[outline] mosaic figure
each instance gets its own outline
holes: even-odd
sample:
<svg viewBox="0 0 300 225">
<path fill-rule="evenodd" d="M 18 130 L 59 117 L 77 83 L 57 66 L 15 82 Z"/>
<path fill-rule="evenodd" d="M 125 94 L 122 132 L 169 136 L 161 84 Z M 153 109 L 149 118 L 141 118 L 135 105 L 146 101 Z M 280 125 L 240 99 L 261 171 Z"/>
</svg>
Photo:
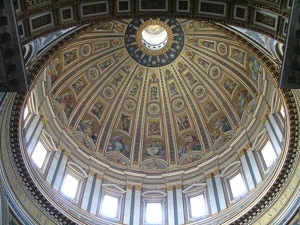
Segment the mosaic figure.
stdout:
<svg viewBox="0 0 300 225">
<path fill-rule="evenodd" d="M 86 137 L 90 137 L 92 136 L 92 132 L 94 129 L 94 123 L 93 119 L 85 119 L 80 122 L 78 126 L 78 130 L 84 133 Z"/>
<path fill-rule="evenodd" d="M 102 114 L 103 106 L 100 102 L 97 102 L 92 108 L 91 110 L 92 112 L 96 117 L 100 119 Z"/>
<path fill-rule="evenodd" d="M 107 69 L 110 65 L 110 60 L 106 60 L 102 62 L 99 64 L 100 69 L 103 71 Z"/>
<path fill-rule="evenodd" d="M 247 90 L 242 90 L 244 91 L 240 91 L 236 92 L 237 99 L 236 102 L 237 100 L 237 104 L 243 112 L 243 110 L 244 110 L 247 105 L 251 100 L 252 98 L 250 94 Z"/>
<path fill-rule="evenodd" d="M 136 84 L 135 83 L 132 87 L 129 95 L 133 97 L 135 97 L 137 93 L 139 86 Z"/>
<path fill-rule="evenodd" d="M 114 78 L 111 83 L 117 88 L 118 87 L 120 82 L 122 81 L 123 75 L 121 74 L 117 74 Z"/>
<path fill-rule="evenodd" d="M 163 145 L 162 147 L 156 140 L 155 142 L 153 142 L 146 147 L 146 153 L 150 156 L 156 156 L 162 153 L 163 149 Z"/>
<path fill-rule="evenodd" d="M 207 69 L 209 67 L 210 63 L 201 58 L 198 59 L 198 64 L 204 68 L 205 69 Z"/>
<path fill-rule="evenodd" d="M 231 58 L 240 63 L 240 64 L 244 64 L 245 54 L 246 53 L 238 49 L 233 49 L 231 56 Z"/>
<path fill-rule="evenodd" d="M 231 94 L 233 93 L 233 91 L 237 85 L 236 83 L 228 79 L 223 83 L 223 86 L 228 93 Z"/>
<path fill-rule="evenodd" d="M 172 82 L 169 84 L 169 88 L 171 93 L 171 97 L 172 97 L 179 94 L 179 92 L 177 90 L 174 82 Z"/>
<path fill-rule="evenodd" d="M 149 135 L 160 135 L 160 123 L 155 121 L 151 121 L 150 123 L 149 121 Z"/>
<path fill-rule="evenodd" d="M 184 117 L 177 117 L 177 121 L 178 125 L 180 131 L 185 130 L 191 127 L 190 122 L 187 116 L 182 116 Z"/>
<path fill-rule="evenodd" d="M 99 42 L 101 43 L 94 43 L 94 49 L 95 51 L 106 48 L 107 46 L 108 48 L 108 43 L 104 42 Z"/>
<path fill-rule="evenodd" d="M 120 129 L 128 133 L 129 133 L 131 122 L 131 117 L 124 114 L 123 113 L 120 120 L 120 124 L 119 129 Z"/>
<path fill-rule="evenodd" d="M 156 86 L 152 86 L 150 89 L 150 100 L 156 100 L 159 98 L 157 96 L 158 92 L 158 88 Z"/>
<path fill-rule="evenodd" d="M 54 58 L 56 59 L 52 60 L 46 68 L 46 74 L 51 77 L 51 81 L 52 83 L 57 80 L 57 79 L 59 76 L 58 67 L 60 66 L 61 62 L 62 61 L 58 58 Z"/>
<path fill-rule="evenodd" d="M 249 57 L 249 65 L 251 73 L 251 75 L 252 79 L 256 81 L 258 80 L 258 76 L 261 76 L 263 72 L 263 69 L 259 62 L 251 55 Z"/>
<path fill-rule="evenodd" d="M 209 99 L 206 103 L 204 108 L 206 113 L 208 116 L 209 118 L 213 113 L 217 112 L 217 109 L 213 102 L 212 103 Z"/>
<path fill-rule="evenodd" d="M 64 57 L 65 65 L 67 65 L 71 63 L 77 59 L 77 52 L 75 49 L 64 53 Z"/>
<path fill-rule="evenodd" d="M 57 96 L 55 100 L 60 104 L 62 109 L 65 113 L 67 117 L 67 119 L 70 115 L 74 107 L 72 103 L 73 96 L 72 95 L 70 92 L 67 91 L 62 94 Z"/>
<path fill-rule="evenodd" d="M 128 145 L 127 147 L 123 141 L 123 136 L 121 135 L 113 137 L 110 140 L 109 144 L 108 149 L 114 151 L 118 151 L 125 155 L 127 158 L 130 154 L 130 151 L 128 147 Z"/>
<path fill-rule="evenodd" d="M 209 48 L 214 49 L 214 42 L 207 41 L 203 41 L 202 45 L 205 47 Z"/>
<path fill-rule="evenodd" d="M 202 148 L 201 147 L 199 140 L 196 136 L 188 134 L 184 134 L 180 137 L 185 141 L 186 145 L 186 150 L 187 152 L 192 151 L 198 151 Z"/>
<path fill-rule="evenodd" d="M 78 79 L 73 85 L 72 83 L 72 86 L 74 90 L 77 95 L 81 93 L 81 92 L 85 87 L 86 85 L 82 79 Z"/>
<path fill-rule="evenodd" d="M 187 80 L 189 81 L 189 85 L 192 86 L 198 81 L 194 78 L 194 77 L 191 72 L 188 72 L 186 75 Z"/>
</svg>

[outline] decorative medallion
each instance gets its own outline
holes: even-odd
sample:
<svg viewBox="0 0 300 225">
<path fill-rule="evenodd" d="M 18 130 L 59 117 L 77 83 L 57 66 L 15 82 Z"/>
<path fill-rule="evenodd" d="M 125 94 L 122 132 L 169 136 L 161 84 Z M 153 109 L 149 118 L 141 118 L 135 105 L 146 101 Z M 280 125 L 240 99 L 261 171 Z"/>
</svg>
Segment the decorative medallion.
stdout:
<svg viewBox="0 0 300 225">
<path fill-rule="evenodd" d="M 221 55 L 225 55 L 227 52 L 227 47 L 224 43 L 220 43 L 218 46 L 218 51 Z"/>
<path fill-rule="evenodd" d="M 176 99 L 173 103 L 173 107 L 175 110 L 179 110 L 183 108 L 184 106 L 184 102 L 180 99 Z"/>
<path fill-rule="evenodd" d="M 128 101 L 125 101 L 124 105 L 127 110 L 130 111 L 134 110 L 136 106 L 135 102 L 131 100 L 126 100 Z"/>
<path fill-rule="evenodd" d="M 91 52 L 91 46 L 88 44 L 86 44 L 82 47 L 81 52 L 83 56 L 88 56 Z"/>
<path fill-rule="evenodd" d="M 95 80 L 97 79 L 99 75 L 99 71 L 95 68 L 91 68 L 88 72 L 88 75 L 90 79 Z"/>
<path fill-rule="evenodd" d="M 135 61 L 142 65 L 149 67 L 158 67 L 166 65 L 174 61 L 181 52 L 183 48 L 184 42 L 184 34 L 182 28 L 176 19 L 157 18 L 159 19 L 150 19 L 145 21 L 142 19 L 133 19 L 129 24 L 126 30 L 125 35 L 125 45 L 128 52 Z"/>
<path fill-rule="evenodd" d="M 204 87 L 202 86 L 197 86 L 194 90 L 194 94 L 196 97 L 200 97 L 204 95 L 205 91 Z"/>
<path fill-rule="evenodd" d="M 106 87 L 103 91 L 104 96 L 109 99 L 113 98 L 114 94 L 114 92 L 112 88 L 108 87 Z"/>
<path fill-rule="evenodd" d="M 219 77 L 220 73 L 220 71 L 219 67 L 215 66 L 213 66 L 210 70 L 210 76 L 215 79 Z"/>
<path fill-rule="evenodd" d="M 148 108 L 148 112 L 151 114 L 157 114 L 160 110 L 160 108 L 158 104 L 152 103 L 154 104 L 150 104 Z"/>
</svg>

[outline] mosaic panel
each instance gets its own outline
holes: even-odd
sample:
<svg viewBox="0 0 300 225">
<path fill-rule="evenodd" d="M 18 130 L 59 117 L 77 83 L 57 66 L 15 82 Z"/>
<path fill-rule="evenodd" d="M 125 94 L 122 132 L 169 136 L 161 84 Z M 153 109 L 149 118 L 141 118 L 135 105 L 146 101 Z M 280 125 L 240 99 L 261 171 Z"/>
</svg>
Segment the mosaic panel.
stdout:
<svg viewBox="0 0 300 225">
<path fill-rule="evenodd" d="M 118 0 L 117 3 L 117 11 L 118 13 L 129 12 L 131 11 L 130 0 Z"/>
<path fill-rule="evenodd" d="M 30 19 L 30 23 L 31 31 L 37 31 L 54 25 L 53 19 L 53 15 L 52 12 L 45 12 L 45 13 L 31 17 Z"/>
<path fill-rule="evenodd" d="M 247 12 L 248 8 L 244 6 L 236 5 L 235 4 L 234 11 L 234 19 L 245 21 L 246 21 L 247 17 Z"/>
<path fill-rule="evenodd" d="M 61 20 L 62 22 L 66 22 L 74 19 L 73 16 L 73 11 L 72 7 L 64 7 L 66 8 L 61 8 L 60 10 Z"/>
<path fill-rule="evenodd" d="M 167 11 L 168 9 L 168 0 L 150 0 L 152 1 L 146 0 L 139 0 L 139 10 L 142 11 L 154 11 L 152 10 Z"/>
<path fill-rule="evenodd" d="M 102 2 L 85 3 L 80 5 L 81 7 L 81 16 L 83 17 L 87 17 L 100 15 L 107 14 L 109 13 L 108 8 L 108 1 L 100 1 Z"/>
<path fill-rule="evenodd" d="M 176 11 L 179 12 L 189 12 L 190 10 L 190 0 L 177 0 L 176 5 Z"/>
<path fill-rule="evenodd" d="M 51 2 L 48 0 L 26 0 L 26 6 L 35 6 L 41 3 Z"/>
<path fill-rule="evenodd" d="M 225 16 L 226 12 L 226 3 L 214 2 L 208 1 L 204 1 L 200 0 L 199 3 L 198 9 L 198 13 L 203 14 L 218 16 Z"/>
<path fill-rule="evenodd" d="M 263 26 L 272 30 L 276 30 L 276 26 L 278 18 L 278 15 L 263 11 L 259 10 L 255 10 L 254 15 L 254 22 L 252 23 L 257 24 Z"/>
</svg>

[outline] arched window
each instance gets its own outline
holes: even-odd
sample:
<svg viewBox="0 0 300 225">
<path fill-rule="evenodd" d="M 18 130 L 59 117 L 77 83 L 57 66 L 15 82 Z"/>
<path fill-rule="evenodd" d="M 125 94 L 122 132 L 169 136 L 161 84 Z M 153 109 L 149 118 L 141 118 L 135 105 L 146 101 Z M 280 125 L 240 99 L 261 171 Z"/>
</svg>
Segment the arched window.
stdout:
<svg viewBox="0 0 300 225">
<path fill-rule="evenodd" d="M 189 221 L 193 221 L 198 220 L 205 217 L 209 215 L 209 210 L 207 200 L 206 188 L 206 184 L 204 183 L 197 183 L 199 184 L 194 184 L 182 191 L 185 197 L 186 212 L 188 220 Z"/>
<path fill-rule="evenodd" d="M 38 141 L 31 155 L 31 157 L 36 166 L 43 171 L 44 171 L 47 157 L 48 153 L 49 153 L 41 142 L 42 141 Z"/>
<path fill-rule="evenodd" d="M 84 170 L 80 167 L 74 163 L 70 162 L 67 165 L 65 174 L 60 188 L 60 192 L 65 196 L 71 200 L 78 202 L 80 198 L 80 196 L 85 179 L 88 177 Z"/>
<path fill-rule="evenodd" d="M 166 197 L 166 193 L 158 191 L 147 191 L 143 193 L 142 192 L 143 202 L 143 224 L 146 225 L 154 225 L 152 224 L 158 225 L 162 225 L 166 223 L 165 203 Z"/>
<path fill-rule="evenodd" d="M 241 199 L 248 191 L 248 189 L 246 181 L 242 170 L 241 163 L 240 161 L 237 161 L 227 166 L 221 174 L 220 177 L 223 178 L 223 184 L 224 184 L 227 195 L 226 194 L 227 198 L 229 204 L 235 203 L 237 201 Z"/>
<path fill-rule="evenodd" d="M 121 215 L 124 196 L 126 192 L 126 191 L 116 185 L 112 184 L 103 184 L 102 187 L 102 193 L 99 210 L 99 215 L 104 218 L 117 222 L 121 220 Z"/>
</svg>

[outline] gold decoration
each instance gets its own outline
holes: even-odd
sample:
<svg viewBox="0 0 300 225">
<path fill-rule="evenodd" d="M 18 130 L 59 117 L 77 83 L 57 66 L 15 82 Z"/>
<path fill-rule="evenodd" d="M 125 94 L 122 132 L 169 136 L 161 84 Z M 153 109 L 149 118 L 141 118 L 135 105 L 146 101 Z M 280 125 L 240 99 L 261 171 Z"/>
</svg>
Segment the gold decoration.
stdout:
<svg viewBox="0 0 300 225">
<path fill-rule="evenodd" d="M 209 173 L 207 174 L 205 174 L 205 178 L 206 180 L 211 179 L 211 174 Z"/>
<path fill-rule="evenodd" d="M 267 108 L 264 114 L 265 115 L 263 115 L 261 120 L 264 125 L 266 122 L 267 122 L 269 114 L 270 114 L 270 108 L 268 105 Z"/>
<path fill-rule="evenodd" d="M 161 55 L 165 53 L 169 50 L 173 43 L 174 35 L 172 30 L 170 26 L 166 23 L 162 21 L 155 19 L 151 19 L 141 24 L 138 29 L 136 33 L 136 42 L 138 47 L 146 54 L 152 56 L 157 56 Z M 157 25 L 163 27 L 167 32 L 168 39 L 167 42 L 164 47 L 158 50 L 152 51 L 154 50 L 149 49 L 143 44 L 142 39 L 142 31 L 147 27 L 152 25 Z"/>
<path fill-rule="evenodd" d="M 214 176 L 218 175 L 219 173 L 219 169 L 215 169 L 213 172 Z"/>
<path fill-rule="evenodd" d="M 245 150 L 241 150 L 237 152 L 238 156 L 241 157 L 243 156 L 245 152 L 243 151 Z"/>
<path fill-rule="evenodd" d="M 43 124 L 44 126 L 47 122 L 46 117 L 44 115 L 43 111 L 41 107 L 39 107 L 38 110 L 38 114 L 40 117 Z"/>
</svg>

